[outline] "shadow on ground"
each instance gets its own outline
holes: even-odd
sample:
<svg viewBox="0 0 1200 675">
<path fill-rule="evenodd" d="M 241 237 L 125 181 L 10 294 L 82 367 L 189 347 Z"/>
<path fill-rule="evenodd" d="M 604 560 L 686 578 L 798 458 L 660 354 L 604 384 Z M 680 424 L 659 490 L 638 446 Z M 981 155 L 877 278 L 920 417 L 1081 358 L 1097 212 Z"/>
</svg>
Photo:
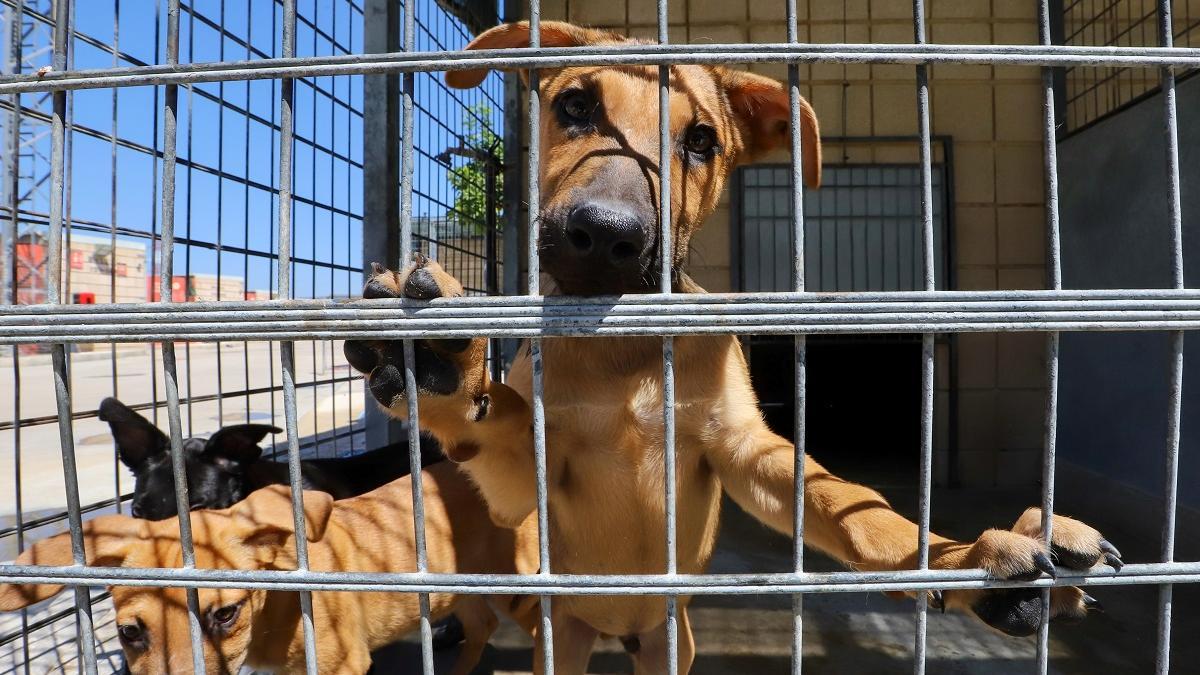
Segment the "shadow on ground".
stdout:
<svg viewBox="0 0 1200 675">
<path fill-rule="evenodd" d="M 837 675 L 911 672 L 912 665 L 915 602 L 893 600 L 876 593 L 837 593 L 804 597 L 804 672 Z M 693 675 L 741 674 L 769 675 L 790 673 L 792 617 L 790 597 L 768 596 L 695 597 L 689 609 L 698 650 Z M 1158 618 L 1158 588 L 1153 586 L 1105 587 L 1090 590 L 1107 608 L 1079 625 L 1052 625 L 1050 672 L 1063 674 L 1137 674 L 1153 672 Z M 995 675 L 1035 671 L 1035 640 L 1002 636 L 967 615 L 932 613 L 929 618 L 927 673 Z M 972 538 L 987 527 L 1009 527 L 1024 508 L 1040 501 L 1036 491 L 968 491 L 939 489 L 933 493 L 933 529 L 961 539 Z M 710 571 L 716 573 L 788 571 L 791 561 L 791 541 L 760 526 L 731 503 L 725 502 L 720 539 Z M 1184 584 L 1176 588 L 1172 672 L 1194 672 L 1200 657 L 1200 630 L 1200 587 Z M 475 674 L 528 673 L 532 668 L 530 641 L 506 623 L 497 634 Z M 1110 528 L 1103 518 L 1072 511 L 1063 503 L 1063 511 L 1093 523 L 1120 546 L 1128 562 L 1154 562 L 1158 553 L 1158 526 L 1139 533 Z M 616 640 L 602 642 L 588 667 L 591 674 L 632 673 L 631 665 Z M 394 646 L 378 660 L 386 672 L 420 663 L 420 647 L 410 642 Z M 880 487 L 896 508 L 912 517 L 918 500 L 910 487 Z M 1180 559 L 1200 559 L 1200 541 L 1180 536 Z M 806 556 L 806 569 L 817 571 L 841 569 L 829 559 L 814 553 Z M 438 654 L 438 672 L 449 672 L 455 653 Z"/>
</svg>

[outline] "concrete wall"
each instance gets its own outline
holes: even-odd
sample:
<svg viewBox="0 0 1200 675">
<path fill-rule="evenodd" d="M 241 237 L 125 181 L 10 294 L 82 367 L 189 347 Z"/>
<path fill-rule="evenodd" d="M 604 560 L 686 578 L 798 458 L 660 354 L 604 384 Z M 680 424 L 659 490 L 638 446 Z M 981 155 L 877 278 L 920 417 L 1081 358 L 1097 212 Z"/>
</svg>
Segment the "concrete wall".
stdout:
<svg viewBox="0 0 1200 675">
<path fill-rule="evenodd" d="M 1044 288 L 1044 210 L 1039 71 L 1035 68 L 943 65 L 931 68 L 932 132 L 953 137 L 958 288 L 965 289 Z M 1034 335 L 969 335 L 960 338 L 960 380 L 959 455 L 960 477 L 966 486 L 1033 485 L 1040 474 L 1045 368 L 1042 337 Z M 801 65 L 802 92 L 814 104 L 825 137 L 916 135 L 914 70 L 911 66 Z M 670 41 L 680 43 L 785 42 L 785 3 L 779 0 L 673 0 L 670 5 Z M 822 43 L 847 42 L 907 43 L 913 40 L 911 0 L 798 0 L 800 40 Z M 929 0 L 930 41 L 986 44 L 1037 43 L 1036 3 L 1023 0 L 964 1 Z M 542 0 L 542 18 L 612 28 L 628 35 L 653 38 L 657 33 L 655 0 Z M 729 196 L 694 238 L 689 271 L 708 291 L 731 290 Z M 913 142 L 825 145 L 826 162 L 882 163 L 918 161 Z M 936 477 L 943 481 L 948 441 L 946 393 L 947 352 L 941 351 L 938 362 Z M 786 80 L 786 66 L 774 64 L 753 67 L 758 72 Z M 766 161 L 789 161 L 782 153 Z"/>
<path fill-rule="evenodd" d="M 1059 147 L 1062 212 L 1064 284 L 1069 288 L 1146 288 L 1172 286 L 1164 149 L 1162 96 L 1157 95 L 1066 140 Z M 1160 333 L 1064 334 L 1062 346 L 1059 439 L 1059 457 L 1090 471 L 1099 473 L 1152 497 L 1162 494 L 1166 430 L 1169 336 Z M 1186 286 L 1200 285 L 1200 233 L 1196 227 L 1200 214 L 1200 78 L 1194 77 L 1179 84 L 1178 92 Z M 1192 333 L 1186 340 L 1180 490 L 1182 502 L 1200 508 L 1200 425 L 1193 423 L 1200 408 L 1200 344 Z"/>
</svg>

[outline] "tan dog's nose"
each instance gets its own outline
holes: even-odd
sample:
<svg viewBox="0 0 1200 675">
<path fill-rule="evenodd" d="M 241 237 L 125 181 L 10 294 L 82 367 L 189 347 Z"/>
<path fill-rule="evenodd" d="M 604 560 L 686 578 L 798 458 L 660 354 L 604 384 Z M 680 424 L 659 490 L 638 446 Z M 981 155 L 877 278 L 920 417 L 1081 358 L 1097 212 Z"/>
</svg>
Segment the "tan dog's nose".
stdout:
<svg viewBox="0 0 1200 675">
<path fill-rule="evenodd" d="M 643 250 L 646 239 L 643 222 L 635 213 L 618 203 L 590 201 L 574 207 L 567 220 L 566 242 L 569 253 L 585 263 L 592 265 L 594 272 L 604 272 L 606 268 L 619 268 L 637 261 Z"/>
</svg>

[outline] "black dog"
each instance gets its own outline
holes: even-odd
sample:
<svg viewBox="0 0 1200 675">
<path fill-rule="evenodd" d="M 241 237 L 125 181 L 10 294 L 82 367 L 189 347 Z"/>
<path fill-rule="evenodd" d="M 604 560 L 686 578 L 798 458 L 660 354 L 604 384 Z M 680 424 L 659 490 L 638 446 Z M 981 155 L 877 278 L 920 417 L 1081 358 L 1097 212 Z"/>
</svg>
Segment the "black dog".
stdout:
<svg viewBox="0 0 1200 675">
<path fill-rule="evenodd" d="M 228 508 L 239 502 L 252 492 L 268 485 L 289 483 L 287 463 L 262 460 L 262 448 L 258 445 L 269 433 L 282 433 L 278 427 L 260 424 L 241 424 L 221 428 L 208 439 L 190 438 L 184 441 L 190 510 Z M 135 517 L 159 521 L 177 515 L 169 437 L 145 418 L 115 398 L 108 397 L 99 406 L 99 418 L 109 424 L 116 443 L 120 459 L 135 475 L 135 484 L 131 513 Z M 304 460 L 301 465 L 304 488 L 327 492 L 337 499 L 361 495 L 411 473 L 407 443 L 398 443 L 350 457 Z M 452 615 L 434 629 L 434 646 L 439 649 L 448 648 L 463 641 L 462 624 Z M 434 440 L 422 437 L 421 463 L 424 468 L 445 458 Z"/>
<path fill-rule="evenodd" d="M 190 509 L 220 509 L 232 506 L 257 489 L 270 485 L 288 483 L 287 463 L 262 460 L 260 443 L 269 433 L 282 433 L 280 428 L 262 424 L 240 424 L 221 428 L 208 439 L 190 438 L 184 441 Z M 177 515 L 169 438 L 148 420 L 116 399 L 107 397 L 99 406 L 99 418 L 109 423 L 121 460 L 135 475 L 135 485 L 131 512 L 133 516 L 150 520 L 161 520 Z M 358 496 L 410 473 L 407 444 L 396 444 L 350 457 L 304 460 L 301 466 L 304 488 L 327 492 L 337 499 Z M 432 440 L 422 439 L 422 467 L 441 460 L 442 456 Z"/>
</svg>

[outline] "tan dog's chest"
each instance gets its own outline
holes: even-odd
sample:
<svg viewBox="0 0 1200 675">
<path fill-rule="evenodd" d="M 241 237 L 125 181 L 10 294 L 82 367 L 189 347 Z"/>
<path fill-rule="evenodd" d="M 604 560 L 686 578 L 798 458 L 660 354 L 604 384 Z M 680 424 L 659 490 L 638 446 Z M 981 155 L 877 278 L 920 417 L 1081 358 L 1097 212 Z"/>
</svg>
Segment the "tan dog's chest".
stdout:
<svg viewBox="0 0 1200 675">
<path fill-rule="evenodd" d="M 661 363 L 661 339 L 642 340 L 579 339 L 552 346 L 550 342 L 544 355 L 546 430 L 553 572 L 581 574 L 660 574 L 666 571 L 665 529 L 663 377 Z M 717 530 L 721 486 L 706 457 L 713 443 L 723 442 L 722 429 L 727 417 L 726 384 L 730 374 L 745 382 L 744 367 L 734 341 L 727 338 L 681 338 L 676 340 L 676 469 L 679 510 L 677 514 L 678 572 L 701 573 L 710 559 Z M 564 598 L 575 614 L 605 632 L 620 635 L 646 630 L 662 620 L 661 598 Z M 508 383 L 530 401 L 527 358 L 515 364 Z"/>
</svg>

